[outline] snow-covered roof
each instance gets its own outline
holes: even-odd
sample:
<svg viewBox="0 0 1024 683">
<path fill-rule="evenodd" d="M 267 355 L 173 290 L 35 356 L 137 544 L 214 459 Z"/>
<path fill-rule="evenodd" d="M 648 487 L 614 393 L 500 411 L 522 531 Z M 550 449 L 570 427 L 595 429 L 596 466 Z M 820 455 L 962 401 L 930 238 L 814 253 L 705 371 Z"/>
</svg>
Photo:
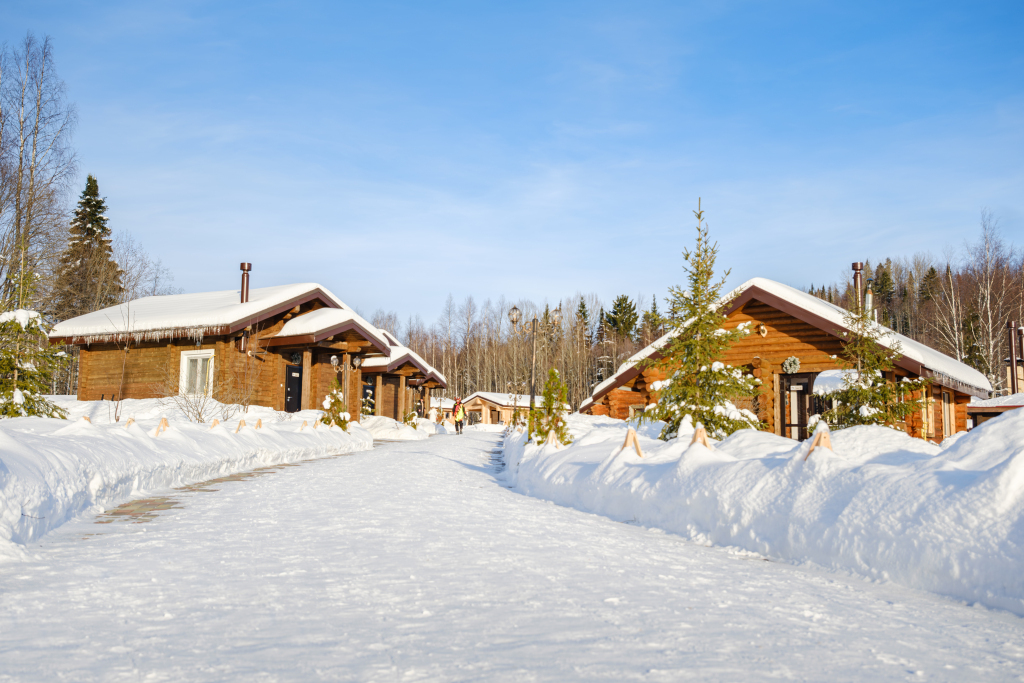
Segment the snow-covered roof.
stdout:
<svg viewBox="0 0 1024 683">
<path fill-rule="evenodd" d="M 433 408 L 450 409 L 454 407 L 454 400 L 449 398 L 431 397 L 430 402 L 431 407 Z"/>
<path fill-rule="evenodd" d="M 372 325 L 351 309 L 321 308 L 288 320 L 274 338 L 311 336 L 318 341 L 317 337 L 340 333 L 349 329 L 354 329 L 358 331 L 381 351 L 387 351 L 390 347 L 389 342 L 382 331 Z"/>
<path fill-rule="evenodd" d="M 199 340 L 205 335 L 231 333 L 272 315 L 285 311 L 302 302 L 320 298 L 328 307 L 352 310 L 323 286 L 314 282 L 252 289 L 247 303 L 240 303 L 240 290 L 146 297 L 96 311 L 58 323 L 50 332 L 50 338 L 67 339 L 75 343 L 101 342 L 129 338 L 136 341 L 183 337 Z"/>
<path fill-rule="evenodd" d="M 729 304 L 733 311 L 750 299 L 757 298 L 770 305 L 783 306 L 798 317 L 810 317 L 816 326 L 832 327 L 837 330 L 847 330 L 843 320 L 848 313 L 845 309 L 790 286 L 764 278 L 756 277 L 744 283 L 722 298 L 720 305 Z M 909 359 L 931 372 L 931 376 L 941 381 L 947 379 L 981 392 L 993 390 L 987 378 L 979 371 L 923 344 L 875 323 L 876 328 L 883 334 L 882 344 L 889 348 L 898 342 L 903 359 Z M 638 374 L 637 364 L 663 348 L 678 332 L 678 328 L 667 333 L 622 363 L 616 373 L 596 386 L 589 398 L 580 405 L 579 411 L 585 410 L 610 391 Z"/>
<path fill-rule="evenodd" d="M 1019 407 L 1024 406 L 1024 393 L 1018 393 L 995 397 L 988 399 L 976 399 L 971 401 L 969 405 L 972 407 Z"/>
</svg>

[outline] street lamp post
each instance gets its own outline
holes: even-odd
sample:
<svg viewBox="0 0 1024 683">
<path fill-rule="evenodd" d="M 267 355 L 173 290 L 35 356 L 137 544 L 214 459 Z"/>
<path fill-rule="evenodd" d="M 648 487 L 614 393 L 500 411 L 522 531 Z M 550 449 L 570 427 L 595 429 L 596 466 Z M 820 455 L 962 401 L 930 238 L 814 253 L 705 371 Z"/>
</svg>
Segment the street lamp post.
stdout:
<svg viewBox="0 0 1024 683">
<path fill-rule="evenodd" d="M 538 319 L 535 316 L 531 323 L 532 353 L 530 379 L 530 398 L 529 407 L 531 414 L 535 407 L 535 382 L 536 360 L 536 335 Z"/>
<path fill-rule="evenodd" d="M 355 396 L 356 400 L 355 408 L 357 416 L 361 416 L 362 408 L 362 391 L 361 380 L 359 389 Z M 351 365 L 354 370 L 358 371 L 362 363 L 362 358 L 359 356 L 351 356 Z M 348 377 L 346 377 L 346 387 L 345 394 L 347 398 L 349 395 L 350 381 Z M 347 404 L 350 408 L 348 412 L 351 413 L 351 409 L 352 404 L 351 399 L 347 399 Z M 348 370 L 346 367 L 346 373 Z"/>
<path fill-rule="evenodd" d="M 539 321 L 536 316 L 530 321 L 531 347 L 530 390 L 529 408 L 531 411 L 535 408 L 536 386 L 537 329 Z M 521 318 L 521 313 L 518 307 L 513 306 L 508 315 L 509 319 L 513 326 L 513 330 L 517 337 L 520 333 L 517 325 Z M 561 306 L 549 312 L 546 327 L 553 329 L 559 325 L 561 313 Z M 518 378 L 517 354 L 514 354 L 514 372 Z M 523 332 L 525 334 L 525 325 Z"/>
</svg>

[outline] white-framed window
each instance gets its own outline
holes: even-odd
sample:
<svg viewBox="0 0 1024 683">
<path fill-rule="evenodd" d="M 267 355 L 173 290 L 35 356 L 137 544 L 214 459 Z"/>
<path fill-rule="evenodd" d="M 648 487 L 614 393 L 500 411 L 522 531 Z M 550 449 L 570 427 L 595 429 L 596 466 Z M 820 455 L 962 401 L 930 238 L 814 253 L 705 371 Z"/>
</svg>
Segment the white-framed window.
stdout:
<svg viewBox="0 0 1024 683">
<path fill-rule="evenodd" d="M 180 375 L 179 385 L 181 394 L 197 395 L 204 394 L 208 396 L 212 395 L 214 371 L 214 350 L 207 350 L 185 351 L 181 352 Z"/>
</svg>

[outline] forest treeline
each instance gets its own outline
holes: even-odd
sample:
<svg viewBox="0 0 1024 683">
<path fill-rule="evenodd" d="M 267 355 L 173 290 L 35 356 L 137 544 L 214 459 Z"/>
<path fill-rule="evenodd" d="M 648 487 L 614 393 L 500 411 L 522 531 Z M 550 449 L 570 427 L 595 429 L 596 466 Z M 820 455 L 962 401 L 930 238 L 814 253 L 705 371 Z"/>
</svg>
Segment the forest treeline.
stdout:
<svg viewBox="0 0 1024 683">
<path fill-rule="evenodd" d="M 72 142 L 77 122 L 76 106 L 68 100 L 65 85 L 56 72 L 52 42 L 48 38 L 39 40 L 29 33 L 17 46 L 0 45 L 0 304 L 3 310 L 30 309 L 41 312 L 46 325 L 141 296 L 176 292 L 169 271 L 157 260 L 152 259 L 127 230 L 111 231 L 96 177 L 89 176 L 76 204 L 74 197 L 80 164 Z M 58 373 L 52 390 L 61 393 L 75 391 L 76 364 L 72 361 L 66 371 Z M 17 345 L 18 339 L 2 339 L 4 345 Z"/>
<path fill-rule="evenodd" d="M 445 375 L 450 385 L 444 395 L 464 397 L 475 391 L 529 393 L 530 368 L 532 353 L 530 326 L 537 319 L 537 389 L 538 393 L 550 367 L 557 369 L 568 387 L 570 404 L 575 408 L 590 394 L 593 386 L 611 375 L 621 362 L 662 335 L 669 321 L 659 313 L 656 300 L 652 299 L 649 310 L 640 311 L 635 301 L 625 294 L 617 297 L 608 310 L 597 294 L 578 294 L 566 298 L 554 306 L 537 304 L 526 299 L 477 302 L 471 295 L 458 304 L 450 294 L 437 322 L 427 327 L 418 316 L 401 325 L 396 313 L 379 310 L 371 316 L 371 323 L 391 332 Z M 514 308 L 519 310 L 520 322 L 514 326 L 508 313 Z"/>
</svg>

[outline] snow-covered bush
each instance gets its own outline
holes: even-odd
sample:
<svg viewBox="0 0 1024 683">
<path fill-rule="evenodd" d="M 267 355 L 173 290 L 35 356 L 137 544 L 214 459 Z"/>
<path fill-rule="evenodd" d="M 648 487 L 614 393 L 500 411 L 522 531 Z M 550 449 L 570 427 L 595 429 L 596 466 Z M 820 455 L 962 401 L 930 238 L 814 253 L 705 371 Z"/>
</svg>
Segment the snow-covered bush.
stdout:
<svg viewBox="0 0 1024 683">
<path fill-rule="evenodd" d="M 343 393 L 339 382 L 335 379 L 333 385 L 332 391 L 328 393 L 323 402 L 324 415 L 321 419 L 324 424 L 332 425 L 336 425 L 347 430 L 349 421 L 352 418 L 346 409 Z"/>
</svg>

